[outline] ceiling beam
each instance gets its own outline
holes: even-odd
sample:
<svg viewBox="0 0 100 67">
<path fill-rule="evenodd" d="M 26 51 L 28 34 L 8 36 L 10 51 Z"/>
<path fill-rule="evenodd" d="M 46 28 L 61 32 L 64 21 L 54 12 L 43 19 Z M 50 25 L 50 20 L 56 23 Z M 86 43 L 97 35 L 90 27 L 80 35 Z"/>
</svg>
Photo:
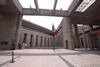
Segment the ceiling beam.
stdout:
<svg viewBox="0 0 100 67">
<path fill-rule="evenodd" d="M 55 0 L 53 8 L 54 12 L 55 11 L 57 4 L 58 0 Z"/>
<path fill-rule="evenodd" d="M 73 1 L 68 10 L 68 15 L 71 15 L 75 10 L 81 3 L 83 0 L 73 0 Z"/>
<path fill-rule="evenodd" d="M 39 9 L 38 2 L 39 1 L 35 0 L 34 1 L 37 11 Z"/>
<path fill-rule="evenodd" d="M 69 16 L 67 15 L 67 11 L 65 11 L 63 10 L 64 11 L 57 10 L 56 9 L 54 14 L 53 10 L 45 9 L 39 9 L 39 11 L 38 13 L 36 9 L 24 8 L 23 7 L 23 11 L 22 14 L 25 15 L 36 15 L 49 16 L 54 16 L 65 17 Z"/>
<path fill-rule="evenodd" d="M 22 12 L 22 8 L 23 9 L 21 4 L 20 4 L 18 0 L 8 0 L 10 1 L 14 2 L 13 3 L 20 12 Z"/>
</svg>

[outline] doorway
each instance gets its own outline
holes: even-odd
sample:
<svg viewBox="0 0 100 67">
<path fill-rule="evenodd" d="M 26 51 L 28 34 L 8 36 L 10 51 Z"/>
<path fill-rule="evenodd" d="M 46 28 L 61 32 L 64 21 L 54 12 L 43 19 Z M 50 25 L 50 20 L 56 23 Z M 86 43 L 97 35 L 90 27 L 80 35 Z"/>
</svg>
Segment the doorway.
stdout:
<svg viewBox="0 0 100 67">
<path fill-rule="evenodd" d="M 68 40 L 65 40 L 66 48 L 67 50 L 68 48 Z"/>
<path fill-rule="evenodd" d="M 31 35 L 30 40 L 30 47 L 32 47 L 33 43 L 33 35 Z"/>
</svg>

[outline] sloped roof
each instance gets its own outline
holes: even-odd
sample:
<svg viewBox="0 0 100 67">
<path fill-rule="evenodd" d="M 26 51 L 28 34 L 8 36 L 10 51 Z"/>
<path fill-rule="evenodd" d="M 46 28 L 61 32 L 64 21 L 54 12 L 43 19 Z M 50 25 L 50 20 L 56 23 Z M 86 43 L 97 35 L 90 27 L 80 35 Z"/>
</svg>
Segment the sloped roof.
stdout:
<svg viewBox="0 0 100 67">
<path fill-rule="evenodd" d="M 52 31 L 43 27 L 40 26 L 30 22 L 30 21 L 23 20 L 22 22 L 22 26 L 24 26 L 30 28 L 34 30 L 37 30 L 44 33 L 52 35 Z"/>
</svg>

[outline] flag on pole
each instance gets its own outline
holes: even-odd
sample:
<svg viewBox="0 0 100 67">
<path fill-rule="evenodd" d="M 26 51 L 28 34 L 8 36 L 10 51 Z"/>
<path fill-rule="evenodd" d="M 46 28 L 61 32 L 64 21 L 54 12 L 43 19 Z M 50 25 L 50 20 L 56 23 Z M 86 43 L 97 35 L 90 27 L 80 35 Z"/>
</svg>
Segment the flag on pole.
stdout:
<svg viewBox="0 0 100 67">
<path fill-rule="evenodd" d="M 54 33 L 54 36 L 58 34 L 58 30 L 57 29 Z"/>
<path fill-rule="evenodd" d="M 52 26 L 53 36 L 57 35 L 58 34 L 58 30 L 55 30 L 54 23 Z"/>
<path fill-rule="evenodd" d="M 52 29 L 53 41 L 53 46 L 52 44 L 53 50 L 55 50 L 55 38 L 54 34 L 55 30 L 54 24 L 52 24 Z"/>
<path fill-rule="evenodd" d="M 52 26 L 52 34 L 54 37 L 55 28 L 53 23 Z"/>
</svg>

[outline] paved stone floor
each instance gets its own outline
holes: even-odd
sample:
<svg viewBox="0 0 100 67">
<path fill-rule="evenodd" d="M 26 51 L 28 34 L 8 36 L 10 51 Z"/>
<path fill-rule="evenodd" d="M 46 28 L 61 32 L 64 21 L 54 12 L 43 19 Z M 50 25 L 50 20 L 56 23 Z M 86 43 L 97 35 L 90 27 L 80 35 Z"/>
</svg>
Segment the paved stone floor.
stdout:
<svg viewBox="0 0 100 67">
<path fill-rule="evenodd" d="M 14 50 L 15 56 L 14 55 L 15 60 L 14 58 L 15 62 L 14 63 L 10 63 L 11 61 L 11 51 L 0 51 L 0 67 L 100 67 L 100 51 L 93 51 L 77 50 L 72 50 L 60 49 L 56 49 L 55 51 L 51 49 L 24 49 L 20 50 Z"/>
</svg>

